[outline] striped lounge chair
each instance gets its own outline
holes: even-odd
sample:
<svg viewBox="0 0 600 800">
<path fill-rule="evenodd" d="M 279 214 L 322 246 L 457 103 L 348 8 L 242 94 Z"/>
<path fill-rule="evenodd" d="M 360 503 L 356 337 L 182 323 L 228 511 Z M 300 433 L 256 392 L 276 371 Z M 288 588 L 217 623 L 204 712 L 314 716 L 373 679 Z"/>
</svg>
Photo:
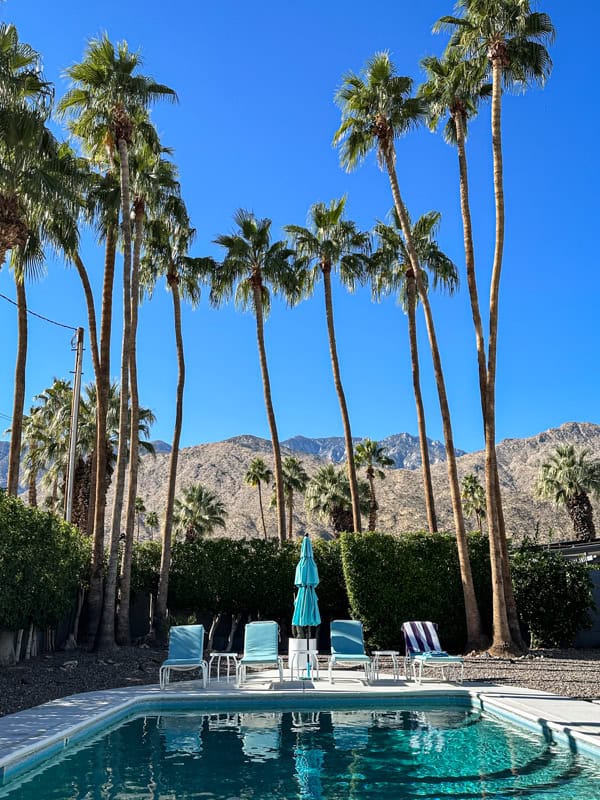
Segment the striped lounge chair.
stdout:
<svg viewBox="0 0 600 800">
<path fill-rule="evenodd" d="M 445 668 L 455 668 L 461 674 L 457 681 L 462 683 L 464 672 L 464 659 L 460 656 L 453 656 L 442 650 L 437 633 L 437 625 L 429 621 L 413 621 L 404 623 L 402 627 L 405 643 L 405 671 L 407 679 L 411 673 L 414 681 L 421 683 L 424 668 L 437 668 L 442 670 L 442 679 L 446 681 Z"/>
</svg>

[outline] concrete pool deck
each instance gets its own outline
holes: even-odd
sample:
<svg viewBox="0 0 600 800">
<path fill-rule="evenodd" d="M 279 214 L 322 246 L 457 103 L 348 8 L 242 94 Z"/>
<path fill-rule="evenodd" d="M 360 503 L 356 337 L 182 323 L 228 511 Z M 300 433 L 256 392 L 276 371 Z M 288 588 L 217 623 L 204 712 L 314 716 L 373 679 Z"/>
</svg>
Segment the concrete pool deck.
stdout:
<svg viewBox="0 0 600 800">
<path fill-rule="evenodd" d="M 453 698 L 471 702 L 474 707 L 492 712 L 566 744 L 574 751 L 582 751 L 600 759 L 600 705 L 524 688 L 469 682 L 460 685 L 453 683 L 425 681 L 420 685 L 401 679 L 397 681 L 384 676 L 369 686 L 360 681 L 361 673 L 334 671 L 335 684 L 330 684 L 324 672 L 319 680 L 279 682 L 275 671 L 255 672 L 240 689 L 232 682 L 211 680 L 206 690 L 199 680 L 177 681 L 162 691 L 155 685 L 99 691 L 73 695 L 0 718 L 0 782 L 31 764 L 58 752 L 69 744 L 137 712 L 155 714 L 167 704 L 170 710 L 185 710 L 187 706 L 232 710 L 257 704 L 292 709 L 295 703 L 326 708 L 328 703 L 369 706 L 369 698 L 379 706 L 386 698 L 395 704 L 404 700 L 413 704 L 438 700 L 446 703 Z"/>
</svg>

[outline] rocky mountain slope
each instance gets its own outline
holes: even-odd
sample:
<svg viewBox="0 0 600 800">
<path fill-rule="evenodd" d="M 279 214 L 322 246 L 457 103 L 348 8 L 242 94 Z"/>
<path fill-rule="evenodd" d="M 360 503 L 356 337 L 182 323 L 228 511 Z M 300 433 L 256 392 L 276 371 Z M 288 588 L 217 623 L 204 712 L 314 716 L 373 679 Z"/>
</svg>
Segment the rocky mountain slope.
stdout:
<svg viewBox="0 0 600 800">
<path fill-rule="evenodd" d="M 9 449 L 9 441 L 0 441 L 0 488 L 4 488 L 7 484 Z"/>
<path fill-rule="evenodd" d="M 533 500 L 533 485 L 541 463 L 558 444 L 569 442 L 579 447 L 588 447 L 595 457 L 600 457 L 600 426 L 590 423 L 566 423 L 559 428 L 549 430 L 527 439 L 506 439 L 497 446 L 498 459 L 508 532 L 517 539 L 532 535 L 538 527 L 541 536 L 546 538 L 549 531 L 555 539 L 569 539 L 573 533 L 566 511 L 555 509 L 550 503 Z M 227 533 L 232 536 L 261 535 L 257 491 L 244 483 L 243 476 L 251 460 L 259 455 L 271 463 L 271 449 L 269 441 L 253 436 L 240 436 L 225 441 L 186 448 L 180 452 L 177 491 L 195 482 L 202 482 L 220 495 L 229 511 Z M 376 482 L 380 507 L 378 529 L 398 533 L 425 528 L 426 522 L 421 475 L 418 469 L 391 469 L 386 472 L 386 480 Z M 138 494 L 143 498 L 147 509 L 161 512 L 165 504 L 168 455 L 159 453 L 155 458 L 144 456 L 141 469 Z M 436 463 L 432 468 L 433 482 L 440 528 L 449 530 L 453 527 L 450 498 L 445 463 Z M 483 481 L 483 451 L 461 455 L 458 460 L 460 478 L 470 472 L 478 473 Z M 297 531 L 306 529 L 327 534 L 327 525 L 316 519 L 307 520 L 299 497 L 294 522 Z M 324 446 L 322 450 L 301 456 L 309 475 L 327 461 L 321 454 L 324 450 L 332 459 L 333 448 Z M 269 535 L 276 535 L 276 520 L 273 510 L 266 510 Z M 291 451 L 289 439 L 284 453 L 298 455 L 298 450 Z M 271 491 L 267 488 L 265 506 L 268 507 Z M 299 436 L 290 441 L 297 447 Z M 300 446 L 310 440 L 301 440 Z M 600 526 L 597 506 L 596 517 Z"/>
<path fill-rule="evenodd" d="M 282 442 L 283 445 L 300 454 L 312 455 L 323 459 L 328 462 L 339 463 L 345 460 L 345 446 L 343 437 L 309 438 L 302 436 L 296 436 Z M 418 437 L 405 433 L 400 433 L 382 439 L 378 443 L 387 449 L 388 456 L 393 459 L 395 468 L 414 469 L 420 467 L 421 461 Z M 440 441 L 428 439 L 428 448 L 431 464 L 436 464 L 445 460 L 446 454 L 444 445 Z M 359 437 L 352 437 L 355 445 L 364 440 Z M 456 450 L 457 456 L 464 455 L 464 451 Z"/>
</svg>

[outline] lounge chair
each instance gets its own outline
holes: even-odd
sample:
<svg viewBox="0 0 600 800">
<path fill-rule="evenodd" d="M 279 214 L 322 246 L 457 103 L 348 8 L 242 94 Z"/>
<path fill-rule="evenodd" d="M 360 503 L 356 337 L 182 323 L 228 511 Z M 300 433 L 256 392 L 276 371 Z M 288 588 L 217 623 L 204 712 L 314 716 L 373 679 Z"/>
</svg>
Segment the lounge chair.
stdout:
<svg viewBox="0 0 600 800">
<path fill-rule="evenodd" d="M 204 629 L 203 625 L 172 626 L 169 633 L 169 640 L 168 659 L 160 666 L 159 677 L 160 688 L 164 689 L 169 682 L 171 671 L 200 670 L 202 675 L 203 688 L 206 688 L 208 680 L 208 666 L 203 657 L 204 635 Z"/>
<path fill-rule="evenodd" d="M 333 685 L 333 668 L 339 664 L 359 664 L 364 666 L 366 683 L 371 681 L 371 659 L 365 652 L 362 622 L 353 620 L 333 620 L 331 624 L 331 655 L 329 661 L 329 682 Z"/>
<path fill-rule="evenodd" d="M 280 683 L 283 683 L 283 664 L 282 659 L 278 654 L 279 627 L 276 621 L 261 621 L 246 624 L 245 629 L 244 653 L 237 666 L 237 684 L 238 688 L 246 679 L 246 666 L 251 665 L 274 665 L 278 668 Z"/>
<path fill-rule="evenodd" d="M 464 672 L 464 659 L 460 656 L 451 656 L 446 651 L 442 650 L 437 633 L 437 625 L 429 621 L 413 621 L 402 624 L 402 630 L 405 641 L 405 671 L 408 678 L 411 671 L 413 680 L 420 684 L 424 668 L 437 668 L 442 670 L 442 679 L 446 680 L 444 668 L 449 667 L 461 668 L 459 682 L 462 683 Z"/>
</svg>

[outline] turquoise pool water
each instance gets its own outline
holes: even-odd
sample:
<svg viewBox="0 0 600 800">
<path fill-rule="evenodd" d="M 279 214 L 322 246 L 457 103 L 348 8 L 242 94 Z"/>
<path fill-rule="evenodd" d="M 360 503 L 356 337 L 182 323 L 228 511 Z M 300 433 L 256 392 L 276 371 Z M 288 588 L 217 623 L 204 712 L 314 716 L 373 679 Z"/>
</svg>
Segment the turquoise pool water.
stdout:
<svg viewBox="0 0 600 800">
<path fill-rule="evenodd" d="M 496 718 L 466 708 L 428 707 L 405 710 L 375 710 L 236 713 L 171 713 L 133 718 L 85 743 L 69 747 L 42 766 L 13 780 L 0 790 L 0 797 L 12 800 L 196 800 L 318 800 L 435 798 L 543 798 L 547 800 L 600 800 L 600 762 L 572 753 L 567 747 L 548 743 L 542 736 L 513 727 Z"/>
</svg>

